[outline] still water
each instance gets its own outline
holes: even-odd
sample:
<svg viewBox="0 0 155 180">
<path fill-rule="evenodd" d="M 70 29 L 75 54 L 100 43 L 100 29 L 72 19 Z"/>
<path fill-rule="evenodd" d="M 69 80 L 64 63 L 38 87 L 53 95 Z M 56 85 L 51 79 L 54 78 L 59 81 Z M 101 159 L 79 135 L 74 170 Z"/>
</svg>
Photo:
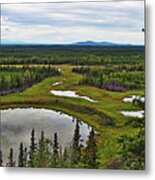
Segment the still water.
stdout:
<svg viewBox="0 0 155 180">
<path fill-rule="evenodd" d="M 54 133 L 57 132 L 58 136 L 59 144 L 61 144 L 63 148 L 71 144 L 77 119 L 73 117 L 66 114 L 51 110 L 46 109 L 28 108 L 14 108 L 16 109 L 11 109 L 1 110 L 1 147 L 3 154 L 3 159 L 7 159 L 10 147 L 14 148 L 15 155 L 16 159 L 18 155 L 18 151 L 20 142 L 24 142 L 23 143 L 25 147 L 29 147 L 30 143 L 30 139 L 32 128 L 35 128 L 36 141 L 40 137 L 41 131 L 44 130 L 45 134 L 46 137 L 52 140 L 53 138 Z M 90 130 L 92 128 L 85 123 L 79 120 L 81 139 L 81 143 L 85 144 L 86 141 Z"/>
<path fill-rule="evenodd" d="M 78 95 L 75 91 L 67 90 L 52 90 L 49 92 L 53 94 L 53 95 L 65 97 L 79 98 L 84 99 L 91 102 L 95 102 L 97 101 L 86 96 L 82 96 Z"/>
</svg>

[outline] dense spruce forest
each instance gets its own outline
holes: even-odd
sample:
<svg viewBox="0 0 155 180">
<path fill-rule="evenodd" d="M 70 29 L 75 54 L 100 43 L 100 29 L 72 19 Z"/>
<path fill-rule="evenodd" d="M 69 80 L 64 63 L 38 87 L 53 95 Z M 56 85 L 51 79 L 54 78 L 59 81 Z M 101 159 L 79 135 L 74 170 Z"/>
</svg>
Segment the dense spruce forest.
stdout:
<svg viewBox="0 0 155 180">
<path fill-rule="evenodd" d="M 18 46 L 1 46 L 0 63 L 1 64 L 60 64 L 83 65 L 94 65 L 119 64 L 117 65 L 124 64 L 131 64 L 144 63 L 144 46 L 122 46 L 110 47 L 82 46 L 52 46 L 48 45 L 44 46 L 43 45 L 37 46 L 33 45 L 21 46 L 16 45 Z"/>
</svg>

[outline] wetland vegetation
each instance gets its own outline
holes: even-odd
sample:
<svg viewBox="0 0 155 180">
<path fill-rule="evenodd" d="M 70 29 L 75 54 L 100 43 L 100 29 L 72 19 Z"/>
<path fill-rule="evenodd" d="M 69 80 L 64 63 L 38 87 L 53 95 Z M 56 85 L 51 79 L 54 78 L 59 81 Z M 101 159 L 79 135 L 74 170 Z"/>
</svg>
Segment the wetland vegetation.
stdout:
<svg viewBox="0 0 155 180">
<path fill-rule="evenodd" d="M 0 87 L 1 99 L 0 103 L 2 111 L 11 108 L 28 108 L 47 109 L 61 112 L 76 118 L 92 127 L 87 137 L 86 146 L 81 145 L 80 140 L 79 126 L 77 122 L 74 134 L 70 135 L 70 139 L 72 139 L 72 145 L 62 149 L 57 138 L 62 139 L 58 136 L 58 131 L 53 134 L 54 138 L 50 136 L 46 137 L 46 129 L 42 129 L 41 136 L 35 133 L 37 130 L 35 126 L 33 131 L 29 126 L 31 133 L 31 144 L 25 146 L 23 140 L 15 146 L 20 146 L 19 155 L 18 159 L 12 156 L 16 153 L 14 147 L 9 147 L 10 151 L 8 160 L 3 158 L 3 150 L 0 154 L 0 161 L 1 165 L 13 166 L 50 167 L 60 167 L 112 169 L 145 169 L 145 162 L 144 158 L 145 154 L 144 132 L 145 120 L 145 102 L 140 100 L 144 97 L 144 46 L 118 46 L 114 47 L 82 46 L 27 46 L 12 46 L 2 46 L 0 56 Z M 120 111 L 137 112 L 139 111 L 144 112 L 142 118 L 128 116 L 124 116 Z M 60 96 L 50 93 L 53 92 L 74 92 L 73 96 Z M 131 96 L 136 97 L 129 101 L 122 100 Z M 12 115 L 12 120 L 16 121 L 16 116 Z M 2 132 L 6 130 L 1 127 Z M 91 98 L 94 102 L 88 100 Z M 30 133 L 26 137 L 30 137 Z M 28 117 L 25 113 L 25 118 Z M 34 143 L 33 139 L 37 140 Z M 5 121 L 6 115 L 3 120 Z"/>
</svg>

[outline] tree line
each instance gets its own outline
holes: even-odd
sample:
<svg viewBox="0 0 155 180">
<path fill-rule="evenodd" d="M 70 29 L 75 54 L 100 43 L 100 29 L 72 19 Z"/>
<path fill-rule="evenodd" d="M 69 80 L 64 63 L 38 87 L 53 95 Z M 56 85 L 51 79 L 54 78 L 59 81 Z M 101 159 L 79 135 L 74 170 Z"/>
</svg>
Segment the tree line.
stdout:
<svg viewBox="0 0 155 180">
<path fill-rule="evenodd" d="M 72 70 L 73 72 L 82 74 L 83 76 L 79 83 L 80 84 L 88 85 L 113 91 L 124 91 L 128 89 L 139 89 L 144 88 L 144 76 L 143 65 L 141 64 L 137 64 L 135 65 L 123 65 L 110 67 L 106 66 L 108 67 L 99 68 L 101 67 L 74 67 Z"/>
<path fill-rule="evenodd" d="M 87 47 L 81 46 L 2 46 L 1 49 L 0 60 L 0 64 L 62 64 L 83 65 L 97 65 L 114 64 L 118 64 L 118 65 L 127 63 L 130 64 L 136 64 L 140 62 L 143 63 L 144 61 L 144 47 L 136 46 L 138 47 L 128 47 L 130 46 L 124 47 L 95 47 L 85 46 Z"/>
<path fill-rule="evenodd" d="M 30 141 L 31 143 L 28 150 L 21 141 L 19 148 L 18 162 L 16 164 L 16 160 L 14 156 L 14 151 L 11 147 L 6 164 L 3 164 L 3 155 L 1 150 L 0 153 L 0 164 L 1 166 L 16 167 L 14 166 L 23 167 L 34 167 L 55 168 L 98 168 L 97 157 L 97 148 L 95 134 L 93 127 L 90 132 L 85 146 L 80 143 L 81 134 L 80 136 L 80 129 L 78 121 L 77 120 L 72 142 L 73 143 L 69 146 L 64 148 L 64 151 L 58 141 L 58 137 L 57 133 L 54 133 L 54 137 L 52 142 L 51 140 L 45 137 L 44 131 L 41 132 L 41 136 L 37 144 L 35 134 L 35 129 L 32 129 Z"/>
<path fill-rule="evenodd" d="M 54 67 L 46 66 L 38 67 L 24 66 L 20 67 L 16 66 L 15 67 L 9 66 L 0 66 L 0 94 L 2 95 L 7 94 L 12 92 L 21 91 L 31 86 L 36 83 L 41 81 L 46 78 L 51 76 L 55 76 L 60 75 L 60 73 L 58 69 Z"/>
</svg>

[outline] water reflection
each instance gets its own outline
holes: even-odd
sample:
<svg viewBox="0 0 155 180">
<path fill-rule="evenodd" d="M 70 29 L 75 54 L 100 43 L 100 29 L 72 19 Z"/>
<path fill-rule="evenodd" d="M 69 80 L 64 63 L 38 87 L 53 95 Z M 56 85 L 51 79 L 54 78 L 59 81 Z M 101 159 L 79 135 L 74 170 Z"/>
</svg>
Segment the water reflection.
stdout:
<svg viewBox="0 0 155 180">
<path fill-rule="evenodd" d="M 36 135 L 36 139 L 37 141 L 40 136 L 40 134 L 43 129 L 47 138 L 52 140 L 53 138 L 54 133 L 57 132 L 60 145 L 62 145 L 62 148 L 71 144 L 72 139 L 77 119 L 73 117 L 66 114 L 46 109 L 24 108 L 17 108 L 13 109 L 1 110 L 1 136 L 2 140 L 1 145 L 2 150 L 4 159 L 6 159 L 8 155 L 10 147 L 14 148 L 16 158 L 18 154 L 18 150 L 20 142 L 23 142 L 24 146 L 28 147 L 30 143 L 30 136 L 32 128 L 35 128 Z M 90 129 L 86 123 L 82 122 L 79 121 L 80 131 L 81 137 L 81 141 L 84 145 L 86 141 L 90 130 Z"/>
</svg>

